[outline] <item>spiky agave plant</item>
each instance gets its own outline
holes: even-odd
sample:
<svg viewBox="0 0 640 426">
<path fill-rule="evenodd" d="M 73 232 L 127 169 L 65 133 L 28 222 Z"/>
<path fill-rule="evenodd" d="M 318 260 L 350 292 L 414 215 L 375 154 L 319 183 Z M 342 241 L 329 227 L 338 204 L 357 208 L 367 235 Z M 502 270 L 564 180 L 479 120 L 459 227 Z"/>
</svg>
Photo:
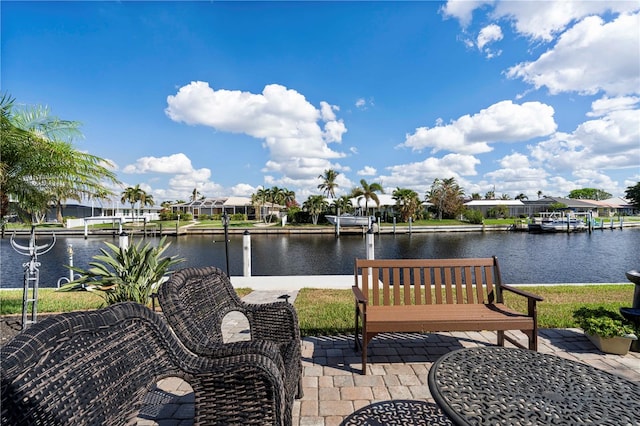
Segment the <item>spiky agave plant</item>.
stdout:
<svg viewBox="0 0 640 426">
<path fill-rule="evenodd" d="M 93 256 L 94 261 L 89 263 L 90 268 L 86 270 L 76 267 L 67 267 L 81 275 L 81 277 L 61 287 L 59 291 L 69 291 L 84 288 L 100 292 L 107 305 L 125 301 L 133 301 L 146 305 L 153 290 L 170 270 L 171 267 L 185 260 L 177 256 L 162 256 L 171 243 L 165 243 L 166 237 L 163 237 L 155 248 L 148 242 L 143 245 L 141 241 L 126 248 L 121 248 L 105 241 L 108 250 L 100 249 L 102 254 Z"/>
</svg>

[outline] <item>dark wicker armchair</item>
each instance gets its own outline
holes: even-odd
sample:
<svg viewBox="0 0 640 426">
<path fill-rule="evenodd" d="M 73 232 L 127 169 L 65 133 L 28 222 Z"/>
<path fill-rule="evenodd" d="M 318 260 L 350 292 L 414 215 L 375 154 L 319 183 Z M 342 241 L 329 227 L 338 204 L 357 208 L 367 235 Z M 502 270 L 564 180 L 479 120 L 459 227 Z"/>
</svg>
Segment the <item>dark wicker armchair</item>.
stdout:
<svg viewBox="0 0 640 426">
<path fill-rule="evenodd" d="M 284 389 L 279 366 L 263 355 L 248 353 L 216 358 L 196 356 L 185 349 L 158 314 L 141 305 L 129 302 L 96 311 L 66 313 L 51 317 L 32 325 L 1 348 L 1 408 L 0 425 L 53 425 L 126 424 L 136 417 L 147 393 L 153 389 L 158 380 L 167 377 L 181 377 L 192 386 L 195 396 L 195 424 L 218 425 L 272 424 L 283 425 L 291 422 L 286 416 Z"/>
<path fill-rule="evenodd" d="M 188 268 L 175 272 L 168 281 L 162 283 L 158 291 L 158 299 L 164 315 L 178 337 L 188 349 L 199 355 L 213 356 L 225 356 L 247 354 L 261 354 L 270 358 L 282 368 L 287 404 L 287 411 L 291 411 L 294 397 L 302 397 L 301 375 L 302 376 L 300 331 L 296 311 L 290 303 L 278 302 L 263 304 L 248 304 L 240 300 L 232 286 L 228 277 L 220 268 L 210 267 Z M 250 327 L 251 341 L 223 343 L 222 321 L 226 314 L 234 311 L 241 312 L 246 316 Z"/>
</svg>

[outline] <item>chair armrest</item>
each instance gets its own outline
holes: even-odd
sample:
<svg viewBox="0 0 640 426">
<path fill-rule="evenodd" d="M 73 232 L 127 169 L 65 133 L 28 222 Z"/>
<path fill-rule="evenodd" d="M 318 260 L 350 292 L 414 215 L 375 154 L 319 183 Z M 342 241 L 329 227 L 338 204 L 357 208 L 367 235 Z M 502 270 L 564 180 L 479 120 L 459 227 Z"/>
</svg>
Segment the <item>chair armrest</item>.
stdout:
<svg viewBox="0 0 640 426">
<path fill-rule="evenodd" d="M 254 425 L 271 424 L 284 426 L 291 423 L 291 413 L 289 407 L 282 372 L 271 360 L 261 355 L 251 354 L 219 358 L 201 357 L 181 357 L 179 366 L 183 373 L 185 379 L 193 389 L 195 396 L 195 424 L 209 425 L 226 424 L 249 424 Z"/>
<path fill-rule="evenodd" d="M 503 284 L 500 286 L 502 290 L 505 290 L 521 296 L 523 296 L 529 299 L 532 299 L 536 301 L 544 301 L 544 298 L 540 296 L 534 294 L 508 285 Z"/>
<path fill-rule="evenodd" d="M 244 304 L 245 311 L 251 330 L 252 338 L 263 339 L 284 343 L 293 340 L 300 340 L 300 333 L 297 313 L 293 305 L 288 302 L 274 302 L 263 304 Z"/>
<path fill-rule="evenodd" d="M 221 358 L 246 355 L 258 355 L 263 356 L 273 361 L 278 367 L 280 371 L 284 371 L 284 365 L 281 353 L 277 344 L 267 340 L 252 340 L 236 342 L 205 344 L 200 345 L 192 350 L 196 355 L 213 358 Z"/>
<path fill-rule="evenodd" d="M 364 304 L 366 305 L 368 302 L 361 290 L 358 286 L 352 286 L 352 290 L 356 301 L 357 303 Z"/>
</svg>

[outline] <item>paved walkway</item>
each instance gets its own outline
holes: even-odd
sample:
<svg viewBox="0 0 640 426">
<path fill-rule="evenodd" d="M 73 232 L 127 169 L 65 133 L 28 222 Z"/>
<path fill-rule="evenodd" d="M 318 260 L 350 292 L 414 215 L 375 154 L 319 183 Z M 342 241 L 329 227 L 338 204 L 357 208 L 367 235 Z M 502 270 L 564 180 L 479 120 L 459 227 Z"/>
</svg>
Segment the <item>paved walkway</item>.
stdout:
<svg viewBox="0 0 640 426">
<path fill-rule="evenodd" d="M 411 334 L 386 334 L 377 336 L 369 346 L 368 376 L 360 375 L 360 355 L 353 350 L 353 336 L 305 337 L 302 343 L 304 398 L 295 401 L 293 411 L 293 424 L 303 426 L 311 425 L 324 426 L 339 425 L 345 416 L 358 409 L 374 402 L 393 399 L 412 399 L 433 402 L 427 384 L 427 374 L 432 363 L 445 353 L 460 348 L 495 344 L 496 336 L 493 332 L 457 332 L 453 333 Z M 586 363 L 640 383 L 640 353 L 630 352 L 625 356 L 603 354 L 577 329 L 542 329 L 539 334 L 539 351 Z M 176 378 L 169 378 L 160 382 L 156 390 L 148 394 L 147 404 L 141 411 L 134 424 L 149 426 L 182 426 L 193 425 L 194 399 L 192 390 L 186 382 Z M 250 339 L 246 319 L 240 313 L 227 316 L 223 329 L 229 341 Z M 253 304 L 274 301 L 282 294 L 289 294 L 292 303 L 298 291 L 255 291 L 242 299 Z"/>
</svg>

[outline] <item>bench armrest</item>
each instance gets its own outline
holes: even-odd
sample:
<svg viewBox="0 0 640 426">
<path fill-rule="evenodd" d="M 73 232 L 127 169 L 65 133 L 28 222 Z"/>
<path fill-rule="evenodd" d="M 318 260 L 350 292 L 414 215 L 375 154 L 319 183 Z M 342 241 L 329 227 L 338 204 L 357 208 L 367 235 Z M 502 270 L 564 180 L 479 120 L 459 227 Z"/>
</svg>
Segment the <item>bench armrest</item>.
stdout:
<svg viewBox="0 0 640 426">
<path fill-rule="evenodd" d="M 542 297 L 534 294 L 514 287 L 507 285 L 503 284 L 500 286 L 502 290 L 506 290 L 518 295 L 523 296 L 529 299 L 532 299 L 536 301 L 542 301 L 545 299 Z"/>
<path fill-rule="evenodd" d="M 357 303 L 365 304 L 365 306 L 368 302 L 367 297 L 366 299 L 364 295 L 358 286 L 352 286 L 352 290 L 354 294 Z"/>
</svg>

